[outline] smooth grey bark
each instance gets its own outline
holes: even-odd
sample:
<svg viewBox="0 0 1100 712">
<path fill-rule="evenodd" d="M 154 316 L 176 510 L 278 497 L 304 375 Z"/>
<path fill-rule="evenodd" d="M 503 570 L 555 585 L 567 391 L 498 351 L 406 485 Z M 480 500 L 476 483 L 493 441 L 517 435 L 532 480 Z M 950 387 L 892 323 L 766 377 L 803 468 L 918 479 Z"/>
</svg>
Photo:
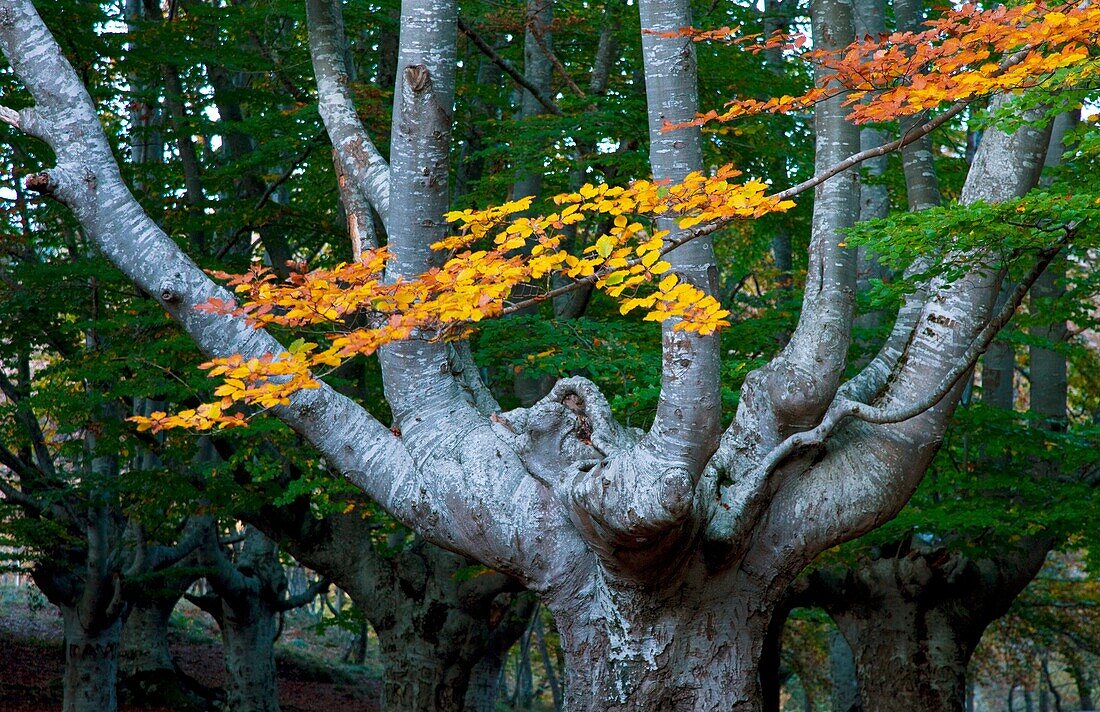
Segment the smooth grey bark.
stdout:
<svg viewBox="0 0 1100 712">
<path fill-rule="evenodd" d="M 780 228 L 772 238 L 771 250 L 775 266 L 779 274 L 778 283 L 780 287 L 785 289 L 792 287 L 792 279 L 791 275 L 793 267 L 791 235 L 785 228 Z M 765 36 L 771 36 L 778 32 L 788 32 L 792 5 L 791 0 L 765 0 L 763 26 Z M 765 62 L 769 70 L 777 74 L 783 73 L 784 62 L 781 48 L 774 47 L 764 50 Z M 785 183 L 787 178 L 784 162 L 780 159 L 774 169 L 773 181 Z"/>
<path fill-rule="evenodd" d="M 1054 431 L 1063 431 L 1067 424 L 1066 404 L 1068 391 L 1066 357 L 1048 346 L 1064 342 L 1068 335 L 1067 323 L 1055 321 L 1051 323 L 1035 323 L 1030 330 L 1030 335 L 1038 341 L 1029 347 L 1029 369 L 1034 374 L 1029 394 L 1030 409 L 1044 419 L 1043 426 Z M 1065 292 L 1066 262 L 1063 257 L 1053 261 L 1035 283 L 1031 296 L 1031 312 L 1036 315 L 1047 314 Z M 1048 171 L 1041 179 L 1041 184 L 1050 185 L 1052 178 L 1051 172 L 1060 166 L 1064 152 L 1068 150 L 1067 135 L 1079 122 L 1079 110 L 1059 114 L 1053 122 L 1049 146 L 1044 164 L 1044 170 Z"/>
<path fill-rule="evenodd" d="M 257 610 L 246 610 L 234 605 L 224 612 L 220 621 L 225 659 L 226 681 L 226 699 L 228 708 L 245 712 L 278 712 L 276 673 L 273 646 L 278 627 L 278 617 L 272 612 Z"/>
<path fill-rule="evenodd" d="M 553 18 L 553 0 L 527 0 L 525 15 L 524 54 L 523 77 L 543 96 L 551 95 L 553 68 L 548 52 L 552 51 L 553 41 L 550 29 Z M 529 196 L 537 197 L 541 193 L 542 173 L 539 169 L 520 168 L 512 193 L 513 200 Z M 535 94 L 522 88 L 518 116 L 519 121 L 529 120 L 544 113 L 545 109 Z"/>
<path fill-rule="evenodd" d="M 719 441 L 718 340 L 666 332 L 658 416 L 647 434 L 620 427 L 595 384 L 579 378 L 563 380 L 534 407 L 490 416 L 474 407 L 452 372 L 448 350 L 422 333 L 380 351 L 385 389 L 395 420 L 393 432 L 327 386 L 294 395 L 290 405 L 272 410 L 323 452 L 330 464 L 427 540 L 472 557 L 517 579 L 540 595 L 557 620 L 567 659 L 566 705 L 576 709 L 760 709 L 757 668 L 772 613 L 788 584 L 818 553 L 869 530 L 897 513 L 916 487 L 938 446 L 958 396 L 960 380 L 1006 318 L 991 312 L 1002 278 L 983 252 L 966 256 L 973 272 L 927 285 L 928 299 L 894 330 L 908 330 L 904 349 L 886 349 L 866 374 L 841 387 L 854 286 L 853 262 L 834 232 L 847 216 L 848 197 L 825 183 L 816 215 L 803 317 L 786 350 L 746 380 L 734 422 Z M 232 318 L 193 310 L 212 296 L 227 298 L 141 212 L 121 180 L 87 94 L 27 0 L 0 0 L 0 46 L 37 103 L 31 110 L 0 112 L 0 117 L 51 143 L 59 165 L 30 184 L 65 201 L 105 254 L 159 301 L 208 354 L 281 354 L 275 339 Z M 443 232 L 454 86 L 455 8 L 449 0 L 405 0 L 390 156 L 390 279 L 415 276 L 435 262 L 430 246 Z M 664 120 L 679 121 L 694 115 L 694 64 L 691 41 L 645 33 L 643 37 L 654 175 L 674 179 L 700 165 L 696 130 L 660 133 Z M 1024 139 L 985 137 L 967 180 L 963 200 L 1002 200 L 1016 193 L 1039 162 Z M 696 240 L 670 254 L 675 272 L 704 287 L 712 284 L 713 260 L 708 242 Z M 640 4 L 643 30 L 673 31 L 691 23 L 684 0 L 658 0 Z M 822 1 L 814 10 L 817 47 L 842 42 L 846 4 Z M 840 154 L 848 124 L 826 107 L 820 111 L 819 150 Z M 855 187 L 846 173 L 834 182 Z"/>
<path fill-rule="evenodd" d="M 886 172 L 887 156 L 879 156 L 864 162 L 862 169 L 871 180 L 860 182 L 860 201 L 859 220 L 863 221 L 885 217 L 889 209 L 887 186 L 879 181 Z M 853 0 L 853 19 L 856 38 L 870 37 L 875 39 L 886 32 L 884 0 Z M 864 127 L 860 129 L 859 150 L 863 151 L 875 148 L 888 142 L 886 135 L 881 129 L 873 127 Z"/>
<path fill-rule="evenodd" d="M 860 195 L 858 221 L 865 221 L 887 217 L 889 210 L 889 197 L 887 187 L 882 180 L 887 168 L 888 157 L 884 155 L 867 160 L 861 168 L 866 179 L 861 180 L 859 186 Z M 885 33 L 885 0 L 853 0 L 853 18 L 856 38 L 879 37 Z M 857 250 L 857 292 L 868 290 L 871 279 L 881 279 L 888 276 L 887 272 L 879 263 L 874 254 L 860 246 Z M 866 151 L 888 143 L 886 132 L 874 127 L 862 127 L 859 132 L 859 151 Z M 879 310 L 861 315 L 855 322 L 857 327 L 872 328 L 879 327 L 887 316 Z"/>
<path fill-rule="evenodd" d="M 855 654 L 864 709 L 875 712 L 904 708 L 961 712 L 965 707 L 967 663 L 985 627 L 1003 613 L 1042 565 L 1050 540 L 1026 537 L 1018 543 L 1002 542 L 1003 553 L 975 560 L 946 551 L 902 542 L 892 555 L 861 564 L 857 570 L 821 571 L 812 576 L 810 585 L 843 632 Z M 1048 130 L 1025 128 L 1010 136 L 990 129 L 977 153 L 963 193 L 963 203 L 976 199 L 978 185 L 971 180 L 984 174 L 984 194 L 1000 200 L 1025 194 L 1038 180 L 1049 137 Z M 982 371 L 984 400 L 995 407 L 1011 409 L 1014 398 L 1012 384 L 1015 362 L 1012 348 L 993 346 L 989 348 Z M 1004 302 L 1009 291 L 1006 287 L 1000 296 Z"/>
<path fill-rule="evenodd" d="M 355 190 L 364 197 L 382 219 L 383 225 L 387 225 L 389 202 L 389 167 L 368 136 L 356 112 L 349 84 L 349 72 L 345 61 L 347 44 L 344 36 L 341 6 L 342 0 L 307 0 L 306 4 L 310 51 L 317 82 L 319 112 L 334 148 L 337 162 Z"/>
<path fill-rule="evenodd" d="M 553 0 L 527 0 L 525 15 L 524 56 L 523 73 L 528 87 L 520 90 L 520 108 L 516 119 L 521 122 L 529 122 L 544 113 L 545 109 L 539 98 L 551 95 L 553 68 L 549 55 L 553 46 L 551 27 L 553 20 Z M 542 167 L 526 165 L 542 159 L 544 152 L 541 147 L 528 145 L 514 151 L 520 164 L 512 190 L 512 200 L 526 197 L 539 198 L 542 188 Z M 521 369 L 513 377 L 513 393 L 522 407 L 529 407 L 547 394 L 553 384 L 553 379 L 532 375 Z M 533 295 L 532 289 L 524 285 L 518 285 L 512 299 L 522 300 Z M 537 314 L 537 307 L 527 311 Z"/>
</svg>

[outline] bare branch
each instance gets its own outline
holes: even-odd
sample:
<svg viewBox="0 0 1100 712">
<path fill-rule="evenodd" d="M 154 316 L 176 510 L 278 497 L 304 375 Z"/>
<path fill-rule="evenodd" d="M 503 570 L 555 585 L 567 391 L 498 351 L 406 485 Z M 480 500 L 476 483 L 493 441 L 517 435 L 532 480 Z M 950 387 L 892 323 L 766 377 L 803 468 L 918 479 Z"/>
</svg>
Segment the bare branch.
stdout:
<svg viewBox="0 0 1100 712">
<path fill-rule="evenodd" d="M 544 55 L 550 62 L 576 96 L 582 99 L 588 98 L 585 92 L 574 82 L 557 56 L 546 44 L 541 33 L 533 26 L 529 28 L 532 37 Z"/>
<path fill-rule="evenodd" d="M 307 0 L 306 5 L 310 51 L 317 82 L 318 108 L 333 146 L 344 170 L 388 227 L 390 192 L 389 166 L 372 142 L 356 112 L 344 58 L 345 40 L 339 0 Z"/>
<path fill-rule="evenodd" d="M 289 596 L 285 599 L 279 600 L 276 607 L 280 611 L 290 611 L 308 604 L 314 600 L 319 595 L 328 591 L 332 583 L 326 576 L 296 596 Z"/>
<path fill-rule="evenodd" d="M 0 106 L 0 121 L 9 125 L 17 129 L 22 130 L 22 119 L 19 112 L 8 107 L 4 106 Z"/>
<path fill-rule="evenodd" d="M 803 448 L 823 444 L 841 423 L 849 417 L 874 424 L 886 424 L 902 422 L 917 416 L 936 406 L 956 387 L 961 379 L 970 371 L 1001 329 L 1010 321 L 1030 288 L 1074 233 L 1076 226 L 1067 227 L 1067 234 L 1057 245 L 1040 251 L 1038 260 L 1023 280 L 1014 288 L 1001 311 L 984 326 L 937 387 L 933 389 L 920 401 L 893 408 L 877 407 L 840 397 L 833 403 L 820 423 L 812 429 L 791 435 L 771 451 L 761 466 L 764 477 L 771 473 L 786 457 Z"/>
<path fill-rule="evenodd" d="M 457 22 L 458 29 L 470 39 L 480 51 L 534 97 L 549 111 L 555 115 L 562 116 L 563 112 L 553 100 L 547 97 L 541 92 L 516 69 L 508 60 L 504 58 L 475 31 L 460 18 Z"/>
</svg>

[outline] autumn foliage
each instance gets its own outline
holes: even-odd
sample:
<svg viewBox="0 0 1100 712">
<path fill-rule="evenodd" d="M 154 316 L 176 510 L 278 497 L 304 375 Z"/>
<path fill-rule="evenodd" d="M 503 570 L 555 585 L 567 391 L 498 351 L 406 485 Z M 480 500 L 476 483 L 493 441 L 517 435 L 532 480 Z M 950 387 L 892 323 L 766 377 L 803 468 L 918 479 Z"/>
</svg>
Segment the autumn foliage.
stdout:
<svg viewBox="0 0 1100 712">
<path fill-rule="evenodd" d="M 244 317 L 256 326 L 322 329 L 322 343 L 295 342 L 283 355 L 246 360 L 238 356 L 204 363 L 210 374 L 225 379 L 215 392 L 220 400 L 173 415 L 160 413 L 134 418 L 140 429 L 181 427 L 205 429 L 245 424 L 242 406 L 266 408 L 286 403 L 293 392 L 316 385 L 314 371 L 334 368 L 355 355 L 369 355 L 388 342 L 412 337 L 442 339 L 464 336 L 476 321 L 511 314 L 582 285 L 593 285 L 621 301 L 621 313 L 643 308 L 646 321 L 676 320 L 674 328 L 708 335 L 726 324 L 727 313 L 713 296 L 676 276 L 663 256 L 682 243 L 734 221 L 791 209 L 793 202 L 767 193 L 768 186 L 756 179 L 737 183 L 738 171 L 726 165 L 709 176 L 695 173 L 676 185 L 638 179 L 626 188 L 593 183 L 554 198 L 558 211 L 530 218 L 530 197 L 482 210 L 467 209 L 446 214 L 454 232 L 434 245 L 441 263 L 415 279 L 386 280 L 387 249 L 366 250 L 357 261 L 326 269 L 300 271 L 281 284 L 270 270 L 256 266 L 243 275 L 216 274 L 233 288 L 239 301 L 213 299 L 201 309 Z M 968 102 L 982 96 L 1049 83 L 1072 87 L 1097 72 L 1093 51 L 1100 31 L 1100 7 L 1029 4 L 981 11 L 974 4 L 944 13 L 923 31 L 863 38 L 837 54 L 809 49 L 801 57 L 830 70 L 824 81 L 801 96 L 734 100 L 722 111 L 701 115 L 689 125 L 729 121 L 748 114 L 800 111 L 832 96 L 843 94 L 853 122 L 882 121 L 924 112 L 946 103 Z M 725 40 L 750 51 L 777 45 L 792 51 L 804 45 L 800 39 L 780 35 L 759 44 L 754 36 L 731 42 L 735 29 L 701 30 L 686 27 L 677 34 L 700 40 Z M 568 226 L 584 222 L 611 225 L 577 255 L 562 244 Z M 660 219 L 676 220 L 674 238 L 657 224 Z M 568 277 L 568 286 L 554 288 L 551 277 Z"/>
<path fill-rule="evenodd" d="M 802 59 L 828 70 L 823 82 L 800 96 L 783 96 L 766 99 L 741 98 L 728 102 L 723 111 L 711 110 L 687 125 L 727 122 L 743 116 L 765 113 L 784 113 L 809 109 L 819 101 L 842 94 L 851 110 L 848 118 L 855 123 L 886 121 L 918 114 L 946 103 L 965 102 L 996 93 L 1043 85 L 1073 86 L 1097 74 L 1098 67 L 1094 49 L 1100 36 L 1100 8 L 1086 3 L 1031 3 L 1012 8 L 1001 6 L 982 11 L 976 4 L 967 4 L 926 23 L 929 29 L 919 32 L 897 32 L 878 37 L 865 37 L 838 53 L 816 49 L 805 52 Z M 688 32 L 696 39 L 722 39 L 722 32 L 695 30 Z"/>
</svg>

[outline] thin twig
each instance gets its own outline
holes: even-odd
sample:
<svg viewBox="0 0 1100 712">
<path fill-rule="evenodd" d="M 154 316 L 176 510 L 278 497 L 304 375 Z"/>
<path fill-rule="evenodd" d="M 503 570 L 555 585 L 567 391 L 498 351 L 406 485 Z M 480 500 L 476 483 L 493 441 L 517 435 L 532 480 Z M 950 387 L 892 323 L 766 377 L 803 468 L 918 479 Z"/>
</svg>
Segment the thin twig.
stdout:
<svg viewBox="0 0 1100 712">
<path fill-rule="evenodd" d="M 529 30 L 536 43 L 544 55 L 552 64 L 573 92 L 581 99 L 586 99 L 587 95 L 574 81 L 570 76 L 556 55 L 545 43 L 542 37 L 542 33 L 538 32 L 532 27 Z"/>
<path fill-rule="evenodd" d="M 254 213 L 264 207 L 271 197 L 291 176 L 296 169 L 305 161 L 320 142 L 325 133 L 323 131 L 311 138 L 303 151 L 291 164 L 286 171 L 270 184 L 254 206 L 252 212 Z M 244 234 L 252 229 L 254 225 L 250 223 L 239 228 L 216 255 L 217 260 L 223 258 L 237 243 Z"/>
<path fill-rule="evenodd" d="M 457 22 L 458 29 L 472 41 L 479 50 L 511 77 L 514 81 L 525 89 L 549 111 L 558 116 L 562 116 L 563 112 L 557 104 L 547 97 L 518 71 L 508 60 L 504 58 L 489 44 L 460 18 Z"/>
</svg>

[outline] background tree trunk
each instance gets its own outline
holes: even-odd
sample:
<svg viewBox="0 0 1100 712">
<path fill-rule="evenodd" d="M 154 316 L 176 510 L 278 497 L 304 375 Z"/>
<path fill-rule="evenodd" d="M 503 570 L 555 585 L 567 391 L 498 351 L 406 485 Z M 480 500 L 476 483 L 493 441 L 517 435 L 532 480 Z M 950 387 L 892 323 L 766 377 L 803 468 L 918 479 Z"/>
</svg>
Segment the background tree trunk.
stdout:
<svg viewBox="0 0 1100 712">
<path fill-rule="evenodd" d="M 63 712 L 110 712 L 117 709 L 118 657 L 122 623 L 118 618 L 101 629 L 90 629 L 82 623 L 80 613 L 75 607 L 62 606 L 64 630 L 65 666 L 63 680 L 64 701 Z"/>
</svg>

